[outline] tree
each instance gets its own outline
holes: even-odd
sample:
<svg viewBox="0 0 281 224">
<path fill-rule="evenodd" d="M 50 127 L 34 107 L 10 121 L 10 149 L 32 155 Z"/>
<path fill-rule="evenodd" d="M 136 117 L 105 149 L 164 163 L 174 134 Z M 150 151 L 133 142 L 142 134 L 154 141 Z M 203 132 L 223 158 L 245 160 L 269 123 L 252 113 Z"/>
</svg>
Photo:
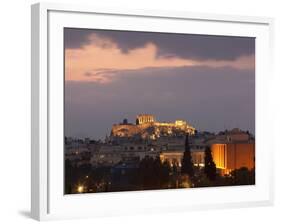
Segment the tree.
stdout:
<svg viewBox="0 0 281 224">
<path fill-rule="evenodd" d="M 233 170 L 231 173 L 231 177 L 232 175 L 234 179 L 234 185 L 248 185 L 255 184 L 255 174 L 254 169 L 250 170 L 247 170 L 249 169 L 245 167 L 241 167 L 241 168 Z"/>
<path fill-rule="evenodd" d="M 162 186 L 167 185 L 169 183 L 171 168 L 169 162 L 166 160 L 162 163 L 161 168 L 161 175 L 160 173 L 161 178 L 161 182 Z"/>
<path fill-rule="evenodd" d="M 162 163 L 159 156 L 154 159 L 152 157 L 146 156 L 140 161 L 138 172 L 137 170 L 137 173 L 138 183 L 141 187 L 141 189 L 160 189 L 165 188 L 168 184 L 169 183 L 170 167 L 169 163 L 165 160 L 164 163 Z"/>
<path fill-rule="evenodd" d="M 207 146 L 205 150 L 205 164 L 204 171 L 209 180 L 214 181 L 215 181 L 216 177 L 216 165 L 213 160 L 212 153 L 211 155 L 211 150 L 209 146 Z"/>
<path fill-rule="evenodd" d="M 154 188 L 155 182 L 155 173 L 154 164 L 154 160 L 152 157 L 146 156 L 140 161 L 139 168 L 139 177 L 140 185 L 141 185 L 143 189 L 149 189 Z"/>
<path fill-rule="evenodd" d="M 65 185 L 64 183 L 65 189 L 65 194 L 70 194 L 72 193 L 73 181 L 72 172 L 73 174 L 73 167 L 69 159 L 66 159 L 64 164 L 65 168 L 64 171 L 65 169 L 65 177 L 64 175 L 65 181 Z"/>
<path fill-rule="evenodd" d="M 162 176 L 161 178 L 162 163 L 159 156 L 154 159 L 153 160 L 152 169 L 151 174 L 154 175 L 154 183 L 153 183 L 155 187 L 159 187 L 160 189 L 161 185 L 161 180 Z"/>
<path fill-rule="evenodd" d="M 183 174 L 187 174 L 190 178 L 194 177 L 194 172 L 192 159 L 190 149 L 189 140 L 189 136 L 190 135 L 186 134 L 185 145 L 185 150 L 182 161 L 181 172 Z"/>
</svg>

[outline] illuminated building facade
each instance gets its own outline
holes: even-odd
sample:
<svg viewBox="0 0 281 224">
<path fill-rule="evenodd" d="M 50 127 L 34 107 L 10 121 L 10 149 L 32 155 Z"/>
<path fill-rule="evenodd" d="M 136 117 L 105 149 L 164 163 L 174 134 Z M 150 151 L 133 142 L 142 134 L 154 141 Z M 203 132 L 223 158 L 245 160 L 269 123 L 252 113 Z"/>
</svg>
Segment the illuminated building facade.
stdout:
<svg viewBox="0 0 281 224">
<path fill-rule="evenodd" d="M 168 152 L 163 152 L 160 154 L 160 158 L 161 162 L 167 161 L 171 166 L 174 165 L 181 167 L 181 164 L 183 156 L 183 152 L 178 151 L 172 152 L 174 151 L 166 151 Z"/>
<path fill-rule="evenodd" d="M 138 115 L 136 119 L 136 124 L 138 125 L 142 124 L 147 123 L 155 122 L 155 119 L 153 115 L 145 114 L 140 114 L 142 115 Z"/>
<path fill-rule="evenodd" d="M 174 165 L 181 167 L 181 163 L 183 158 L 184 151 L 182 150 L 180 151 L 162 151 L 160 154 L 160 159 L 162 162 L 167 161 L 168 161 L 171 166 Z M 202 150 L 191 150 L 191 155 L 193 164 L 196 166 L 204 166 L 204 158 L 205 152 Z"/>
<path fill-rule="evenodd" d="M 244 167 L 248 168 L 250 170 L 254 168 L 255 166 L 255 144 L 250 142 L 248 143 L 224 143 L 212 144 L 211 148 L 213 159 L 215 163 L 217 168 L 220 169 L 223 174 L 229 174 L 231 171 Z"/>
<path fill-rule="evenodd" d="M 185 134 L 187 133 L 191 135 L 195 134 L 195 128 L 190 125 L 184 120 L 177 120 L 174 122 L 158 122 L 153 115 L 145 114 L 141 114 L 136 117 L 136 124 L 128 123 L 127 121 L 122 123 L 113 125 L 111 131 L 111 137 L 134 137 L 139 136 L 143 139 L 149 139 L 154 140 L 158 138 L 162 135 L 166 136 L 173 135 L 179 133 Z"/>
</svg>

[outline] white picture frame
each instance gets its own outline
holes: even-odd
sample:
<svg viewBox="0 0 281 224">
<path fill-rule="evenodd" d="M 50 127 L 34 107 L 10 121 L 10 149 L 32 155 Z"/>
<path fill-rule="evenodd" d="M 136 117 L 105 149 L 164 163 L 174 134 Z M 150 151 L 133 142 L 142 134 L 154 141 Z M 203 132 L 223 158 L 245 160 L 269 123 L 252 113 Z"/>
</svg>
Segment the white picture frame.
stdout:
<svg viewBox="0 0 281 224">
<path fill-rule="evenodd" d="M 41 3 L 32 6 L 32 126 L 31 207 L 32 218 L 39 220 L 45 220 L 67 218 L 93 217 L 145 213 L 177 211 L 200 209 L 269 205 L 273 204 L 273 147 L 270 134 L 268 130 L 272 121 L 271 111 L 273 107 L 269 100 L 272 93 L 272 86 L 273 74 L 272 70 L 273 28 L 273 19 L 269 18 L 180 12 L 154 11 L 146 10 L 104 9 L 88 6 Z M 63 195 L 63 159 L 63 47 L 62 33 L 63 27 L 95 28 L 146 31 L 186 32 L 202 34 L 251 36 L 256 37 L 256 185 L 250 186 L 221 187 L 156 191 L 130 192 L 75 195 Z"/>
</svg>

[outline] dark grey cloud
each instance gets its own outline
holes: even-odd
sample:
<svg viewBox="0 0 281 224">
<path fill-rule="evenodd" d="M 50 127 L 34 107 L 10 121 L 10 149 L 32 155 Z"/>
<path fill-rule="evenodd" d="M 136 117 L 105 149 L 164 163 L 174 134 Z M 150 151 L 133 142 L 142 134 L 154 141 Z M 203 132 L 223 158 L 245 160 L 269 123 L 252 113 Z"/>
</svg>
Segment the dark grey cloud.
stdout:
<svg viewBox="0 0 281 224">
<path fill-rule="evenodd" d="M 153 69 L 149 68 L 140 70 L 130 71 L 123 71 L 113 83 L 107 85 L 92 82 L 66 81 L 65 86 L 65 133 L 69 136 L 101 138 L 110 133 L 111 124 L 120 122 L 124 118 L 128 118 L 130 122 L 134 122 L 136 114 L 143 113 L 150 113 L 155 115 L 158 120 L 163 121 L 173 121 L 176 119 L 185 119 L 199 130 L 218 131 L 237 127 L 246 130 L 250 130 L 253 134 L 255 130 L 255 76 L 254 71 L 248 70 L 239 70 L 231 68 L 187 67 L 179 68 L 163 68 Z"/>
<path fill-rule="evenodd" d="M 100 36 L 109 38 L 116 43 L 121 50 L 125 53 L 133 49 L 142 47 L 148 43 L 153 43 L 157 45 L 159 49 L 157 53 L 157 57 L 170 57 L 177 56 L 177 57 L 203 60 L 207 59 L 220 60 L 233 60 L 240 56 L 247 56 L 255 53 L 255 38 L 251 37 L 218 36 L 210 35 L 179 34 L 147 32 L 121 31 L 103 30 L 80 29 L 75 28 L 65 28 L 64 33 L 65 48 L 79 48 L 89 43 L 89 35 L 96 34 Z"/>
</svg>

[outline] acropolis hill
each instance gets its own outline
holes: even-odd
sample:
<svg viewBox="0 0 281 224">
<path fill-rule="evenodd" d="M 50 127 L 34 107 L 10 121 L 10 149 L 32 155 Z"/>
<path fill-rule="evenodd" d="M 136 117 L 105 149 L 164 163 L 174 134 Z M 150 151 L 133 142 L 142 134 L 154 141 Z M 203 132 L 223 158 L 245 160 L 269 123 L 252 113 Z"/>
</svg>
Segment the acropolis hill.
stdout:
<svg viewBox="0 0 281 224">
<path fill-rule="evenodd" d="M 138 136 L 144 139 L 156 139 L 162 135 L 167 135 L 167 136 L 176 134 L 180 133 L 185 134 L 187 133 L 193 135 L 195 132 L 195 128 L 190 125 L 184 120 L 177 120 L 174 122 L 161 122 L 157 121 L 153 115 L 147 114 L 141 114 L 136 117 L 136 124 L 128 123 L 127 119 L 124 119 L 122 123 L 118 124 L 114 124 L 112 127 L 111 134 L 112 137 L 134 137 Z"/>
</svg>

